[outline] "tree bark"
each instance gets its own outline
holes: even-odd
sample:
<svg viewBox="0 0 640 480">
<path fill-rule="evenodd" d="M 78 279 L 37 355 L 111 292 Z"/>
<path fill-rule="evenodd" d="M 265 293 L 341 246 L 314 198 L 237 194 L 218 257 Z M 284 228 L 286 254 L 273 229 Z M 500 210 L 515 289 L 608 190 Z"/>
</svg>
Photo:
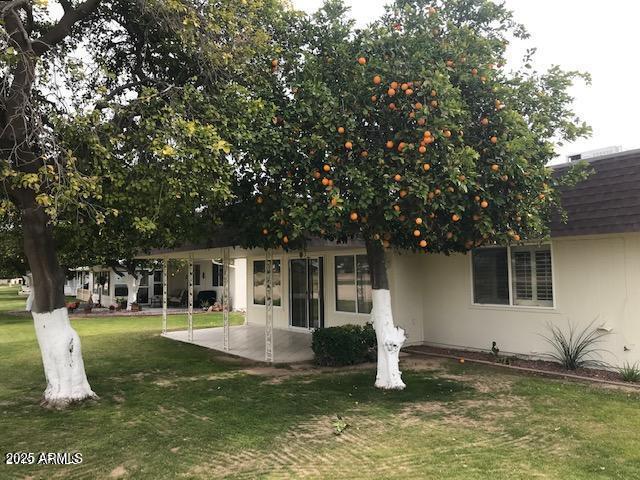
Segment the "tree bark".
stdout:
<svg viewBox="0 0 640 480">
<path fill-rule="evenodd" d="M 385 251 L 379 240 L 367 239 L 365 241 L 372 288 L 372 308 L 371 317 L 376 333 L 378 350 L 377 371 L 375 386 L 384 389 L 395 389 L 400 390 L 405 388 L 399 368 L 399 352 L 406 338 L 404 329 L 394 326 L 388 277 L 387 272 Z"/>
<path fill-rule="evenodd" d="M 53 237 L 46 213 L 33 200 L 32 205 L 22 209 L 22 221 L 24 233 L 24 247 L 32 275 L 31 293 L 27 302 L 33 316 L 36 335 L 41 352 L 47 386 L 41 404 L 50 408 L 63 408 L 74 402 L 97 397 L 92 390 L 86 378 L 79 337 L 76 331 L 71 327 L 65 302 L 64 289 L 64 272 L 58 263 Z M 24 196 L 30 196 L 30 192 L 24 192 Z"/>
</svg>

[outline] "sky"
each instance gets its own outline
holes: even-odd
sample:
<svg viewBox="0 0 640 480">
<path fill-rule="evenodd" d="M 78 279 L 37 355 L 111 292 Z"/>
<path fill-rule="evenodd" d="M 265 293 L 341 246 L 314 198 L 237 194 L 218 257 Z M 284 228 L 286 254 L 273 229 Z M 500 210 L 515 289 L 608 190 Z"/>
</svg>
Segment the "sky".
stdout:
<svg viewBox="0 0 640 480">
<path fill-rule="evenodd" d="M 509 51 L 509 65 L 517 67 L 526 47 L 538 48 L 534 66 L 540 71 L 556 64 L 567 70 L 578 70 L 590 73 L 592 77 L 592 85 L 577 84 L 570 92 L 575 98 L 575 112 L 592 127 L 593 133 L 590 138 L 557 147 L 558 161 L 563 160 L 569 155 L 607 147 L 618 146 L 625 150 L 640 148 L 640 55 L 638 51 L 640 44 L 640 34 L 637 22 L 640 17 L 640 1 L 633 0 L 505 0 L 506 6 L 514 12 L 517 21 L 524 24 L 532 36 L 523 44 L 514 44 Z M 387 0 L 345 0 L 359 26 L 363 26 L 381 15 Z M 311 13 L 322 5 L 322 0 L 292 0 L 295 7 Z"/>
</svg>

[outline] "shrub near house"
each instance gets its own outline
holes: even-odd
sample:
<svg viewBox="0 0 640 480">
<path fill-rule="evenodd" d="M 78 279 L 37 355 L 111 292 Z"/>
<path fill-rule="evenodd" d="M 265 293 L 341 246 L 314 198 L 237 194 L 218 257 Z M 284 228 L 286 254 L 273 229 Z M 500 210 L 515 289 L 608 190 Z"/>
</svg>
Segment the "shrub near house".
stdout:
<svg viewBox="0 0 640 480">
<path fill-rule="evenodd" d="M 324 366 L 336 366 L 351 365 L 376 360 L 376 335 L 372 325 L 369 323 L 364 326 L 356 325 L 348 325 L 318 329 L 313 332 L 312 343 L 312 348 L 315 355 L 315 363 Z"/>
</svg>

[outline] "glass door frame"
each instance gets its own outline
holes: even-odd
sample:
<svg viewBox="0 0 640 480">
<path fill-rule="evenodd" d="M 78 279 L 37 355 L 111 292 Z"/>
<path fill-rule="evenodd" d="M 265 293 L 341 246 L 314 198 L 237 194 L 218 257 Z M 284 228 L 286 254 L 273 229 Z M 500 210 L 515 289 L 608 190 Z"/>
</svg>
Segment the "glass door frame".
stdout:
<svg viewBox="0 0 640 480">
<path fill-rule="evenodd" d="M 288 328 L 301 331 L 310 332 L 317 328 L 324 328 L 325 321 L 324 312 L 325 301 L 324 296 L 324 256 L 307 256 L 300 258 L 289 258 L 288 267 L 288 291 L 289 301 Z M 292 282 L 293 278 L 291 265 L 293 261 L 305 261 L 306 265 L 306 288 L 307 292 L 306 311 L 307 327 L 293 326 L 293 286 Z M 318 294 L 319 320 L 319 327 L 314 327 L 309 326 L 311 305 L 312 299 L 310 285 L 311 281 L 309 265 L 309 260 L 318 260 L 318 280 L 319 290 Z"/>
</svg>

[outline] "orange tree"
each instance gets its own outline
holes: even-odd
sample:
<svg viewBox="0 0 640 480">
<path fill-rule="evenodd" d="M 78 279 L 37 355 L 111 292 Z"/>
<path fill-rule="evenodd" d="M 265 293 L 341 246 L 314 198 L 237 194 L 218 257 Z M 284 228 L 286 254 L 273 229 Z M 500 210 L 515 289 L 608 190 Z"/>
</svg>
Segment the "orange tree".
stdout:
<svg viewBox="0 0 640 480">
<path fill-rule="evenodd" d="M 387 250 L 393 248 L 423 253 L 463 252 L 488 243 L 508 244 L 547 236 L 549 215 L 556 204 L 559 181 L 545 165 L 554 157 L 554 141 L 569 140 L 588 134 L 590 129 L 575 117 L 567 90 L 579 74 L 554 68 L 539 75 L 527 65 L 522 71 L 509 73 L 504 66 L 508 37 L 526 37 L 526 30 L 514 21 L 510 12 L 488 0 L 449 0 L 443 3 L 424 0 L 396 0 L 382 18 L 363 30 L 354 30 L 342 2 L 331 1 L 301 26 L 301 54 L 274 61 L 274 110 L 272 138 L 248 160 L 238 188 L 245 200 L 240 211 L 248 245 L 302 247 L 307 239 L 314 236 L 341 241 L 357 237 L 365 241 L 371 278 L 373 303 L 372 316 L 378 339 L 378 374 L 376 384 L 383 388 L 403 388 L 396 355 L 404 340 L 404 332 L 393 325 L 385 260 Z"/>
</svg>

